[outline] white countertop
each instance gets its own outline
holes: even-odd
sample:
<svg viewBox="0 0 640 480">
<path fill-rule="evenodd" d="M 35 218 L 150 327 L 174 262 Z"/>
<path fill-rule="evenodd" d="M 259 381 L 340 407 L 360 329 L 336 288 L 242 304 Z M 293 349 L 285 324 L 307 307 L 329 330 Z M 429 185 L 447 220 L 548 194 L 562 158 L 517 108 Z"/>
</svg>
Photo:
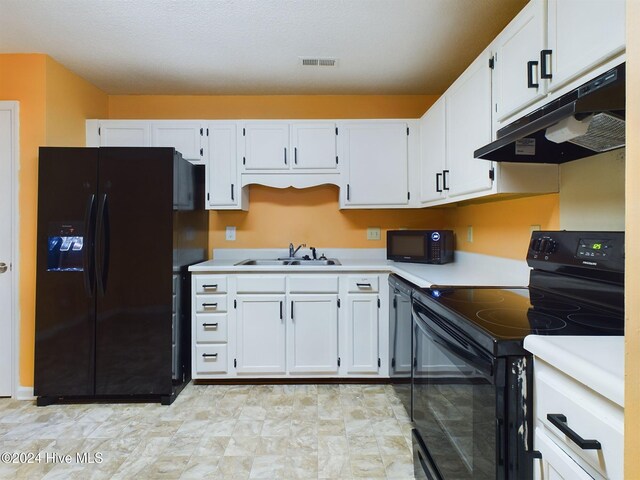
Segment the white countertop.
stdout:
<svg viewBox="0 0 640 480">
<path fill-rule="evenodd" d="M 530 335 L 525 338 L 524 346 L 529 352 L 624 408 L 624 336 L 548 336 Z"/>
<path fill-rule="evenodd" d="M 342 265 L 328 266 L 259 266 L 235 265 L 248 258 L 255 259 L 275 258 L 286 256 L 283 250 L 256 249 L 252 250 L 228 249 L 216 249 L 214 253 L 214 259 L 191 266 L 188 271 L 197 272 L 225 273 L 256 272 L 262 273 L 271 272 L 346 272 L 350 271 L 365 272 L 383 272 L 394 273 L 421 288 L 428 288 L 434 286 L 528 286 L 530 270 L 525 261 L 521 261 L 465 252 L 455 252 L 455 262 L 442 265 L 394 262 L 386 260 L 386 253 L 384 249 L 347 249 L 322 251 L 329 258 L 337 258 Z"/>
</svg>

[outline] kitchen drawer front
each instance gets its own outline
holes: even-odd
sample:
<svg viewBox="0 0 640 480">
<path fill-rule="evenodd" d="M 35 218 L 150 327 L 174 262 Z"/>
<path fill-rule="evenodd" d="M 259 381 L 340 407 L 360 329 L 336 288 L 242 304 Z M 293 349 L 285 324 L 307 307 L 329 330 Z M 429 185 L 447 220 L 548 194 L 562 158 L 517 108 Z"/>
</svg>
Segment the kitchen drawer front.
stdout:
<svg viewBox="0 0 640 480">
<path fill-rule="evenodd" d="M 227 332 L 228 320 L 226 312 L 223 314 L 196 314 L 195 327 L 196 333 L 195 331 L 196 342 L 201 343 L 212 343 L 227 342 Z"/>
<path fill-rule="evenodd" d="M 338 276 L 317 276 L 295 275 L 289 276 L 289 289 L 290 293 L 338 293 Z"/>
<path fill-rule="evenodd" d="M 350 276 L 347 280 L 348 288 L 348 292 L 353 293 L 366 293 L 371 292 L 371 293 L 379 291 L 379 281 L 378 276 L 366 276 L 356 277 Z"/>
<path fill-rule="evenodd" d="M 267 276 L 245 275 L 238 275 L 236 280 L 237 288 L 237 293 L 285 293 L 285 276 Z"/>
<path fill-rule="evenodd" d="M 535 366 L 536 371 L 534 388 L 535 394 L 534 402 L 537 419 L 561 448 L 569 453 L 579 463 L 584 462 L 606 478 L 623 478 L 624 424 L 624 413 L 622 408 L 556 369 L 541 361 L 536 361 Z M 566 425 L 584 439 L 600 441 L 601 449 L 582 449 L 547 418 L 548 414 L 560 414 L 566 416 Z"/>
<path fill-rule="evenodd" d="M 196 372 L 199 374 L 212 374 L 227 373 L 227 345 L 225 344 L 216 345 L 196 346 Z"/>
<path fill-rule="evenodd" d="M 196 307 L 196 313 L 206 313 L 227 312 L 227 295 L 197 295 L 195 309 Z"/>
<path fill-rule="evenodd" d="M 195 293 L 198 294 L 227 293 L 227 277 L 219 275 L 195 275 Z"/>
<path fill-rule="evenodd" d="M 534 473 L 534 478 L 566 480 L 593 480 L 593 478 L 582 468 L 563 450 L 547 435 L 543 429 L 536 428 L 534 436 L 535 449 L 541 453 L 543 457 L 539 460 L 534 460 L 534 468 L 538 471 Z"/>
</svg>

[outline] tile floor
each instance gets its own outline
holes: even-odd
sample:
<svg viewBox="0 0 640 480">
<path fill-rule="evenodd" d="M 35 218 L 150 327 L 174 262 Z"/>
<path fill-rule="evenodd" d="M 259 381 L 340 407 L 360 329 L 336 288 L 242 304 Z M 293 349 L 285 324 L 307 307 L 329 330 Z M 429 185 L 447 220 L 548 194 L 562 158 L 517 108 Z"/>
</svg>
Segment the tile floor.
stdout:
<svg viewBox="0 0 640 480">
<path fill-rule="evenodd" d="M 49 479 L 164 479 L 413 479 L 410 422 L 400 401 L 390 385 L 189 385 L 170 407 L 154 404 L 88 404 L 35 407 L 34 403 L 0 398 L 0 453 L 5 453 L 0 464 L 0 478 Z M 5 457 L 7 453 L 14 455 L 7 464 Z M 14 465 L 13 460 L 33 462 Z"/>
</svg>

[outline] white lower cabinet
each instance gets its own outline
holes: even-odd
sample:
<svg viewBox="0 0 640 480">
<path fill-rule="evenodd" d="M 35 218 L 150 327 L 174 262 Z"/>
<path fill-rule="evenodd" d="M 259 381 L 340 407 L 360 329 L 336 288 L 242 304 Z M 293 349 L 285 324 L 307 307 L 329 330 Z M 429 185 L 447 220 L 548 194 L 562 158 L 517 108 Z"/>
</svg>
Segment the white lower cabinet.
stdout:
<svg viewBox="0 0 640 480">
<path fill-rule="evenodd" d="M 288 372 L 293 373 L 337 373 L 338 369 L 338 295 L 289 295 L 289 310 L 287 330 L 287 354 Z"/>
<path fill-rule="evenodd" d="M 376 294 L 353 294 L 347 296 L 347 317 L 346 321 L 347 331 L 347 345 L 345 355 L 347 373 L 377 373 L 380 366 L 378 325 L 380 300 Z"/>
<path fill-rule="evenodd" d="M 236 356 L 237 364 L 236 369 L 237 373 L 282 374 L 286 373 L 285 354 L 285 295 L 237 295 L 237 345 Z"/>
<path fill-rule="evenodd" d="M 232 378 L 299 378 L 354 377 L 387 375 L 387 368 L 380 368 L 381 357 L 386 364 L 388 344 L 388 321 L 380 318 L 381 305 L 387 309 L 388 288 L 378 288 L 386 282 L 387 274 L 343 274 L 319 273 L 263 274 L 234 272 L 229 274 L 194 273 L 192 279 L 192 379 L 197 380 Z"/>
</svg>

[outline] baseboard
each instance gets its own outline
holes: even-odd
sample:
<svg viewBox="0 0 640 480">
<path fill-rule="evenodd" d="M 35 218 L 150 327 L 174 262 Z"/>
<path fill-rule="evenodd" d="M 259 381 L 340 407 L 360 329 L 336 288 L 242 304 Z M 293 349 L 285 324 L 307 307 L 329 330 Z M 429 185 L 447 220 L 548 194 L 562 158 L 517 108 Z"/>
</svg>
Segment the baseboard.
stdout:
<svg viewBox="0 0 640 480">
<path fill-rule="evenodd" d="M 33 387 L 18 386 L 17 391 L 16 389 L 15 399 L 20 400 L 35 400 L 34 391 Z"/>
</svg>

